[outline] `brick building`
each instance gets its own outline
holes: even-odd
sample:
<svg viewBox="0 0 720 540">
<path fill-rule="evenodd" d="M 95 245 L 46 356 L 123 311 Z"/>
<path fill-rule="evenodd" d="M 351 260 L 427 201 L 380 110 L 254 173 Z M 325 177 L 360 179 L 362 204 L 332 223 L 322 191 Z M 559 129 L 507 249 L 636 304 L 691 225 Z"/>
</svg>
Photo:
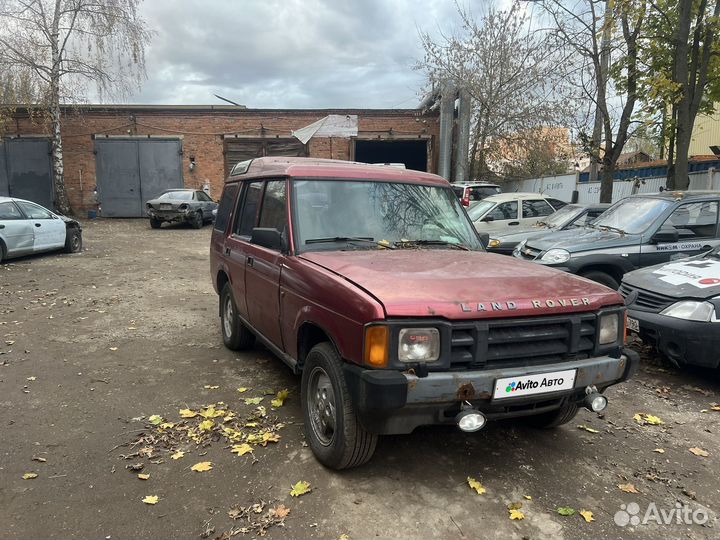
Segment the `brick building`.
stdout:
<svg viewBox="0 0 720 540">
<path fill-rule="evenodd" d="M 96 105 L 65 109 L 62 127 L 65 181 L 72 208 L 79 215 L 95 207 L 95 188 L 106 216 L 129 217 L 142 215 L 142 203 L 167 187 L 207 188 L 213 197 L 218 197 L 228 170 L 238 161 L 264 155 L 305 156 L 382 163 L 403 163 L 409 168 L 436 172 L 439 115 L 415 109 L 389 110 L 283 110 L 249 109 L 232 106 L 186 106 Z M 53 198 L 48 127 L 31 120 L 26 110 L 19 110 L 15 115 L 13 124 L 0 145 L 0 195 L 9 194 L 52 206 Z M 322 129 L 304 143 L 292 134 L 329 116 L 342 119 L 355 128 L 337 135 Z M 134 212 L 114 212 L 112 208 L 128 208 L 128 204 L 114 205 L 119 200 L 131 201 Z"/>
</svg>

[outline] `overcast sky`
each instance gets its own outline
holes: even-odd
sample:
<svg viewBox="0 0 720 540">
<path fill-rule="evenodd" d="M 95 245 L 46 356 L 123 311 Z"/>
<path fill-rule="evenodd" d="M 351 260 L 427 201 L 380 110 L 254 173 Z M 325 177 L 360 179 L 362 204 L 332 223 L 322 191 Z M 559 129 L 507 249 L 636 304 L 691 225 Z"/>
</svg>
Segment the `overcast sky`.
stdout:
<svg viewBox="0 0 720 540">
<path fill-rule="evenodd" d="M 147 80 L 140 91 L 129 100 L 134 103 L 161 104 L 222 104 L 213 94 L 217 94 L 252 108 L 413 108 L 418 104 L 424 76 L 411 68 L 422 55 L 417 28 L 435 33 L 440 29 L 450 34 L 459 27 L 454 3 L 448 0 L 257 0 L 146 0 L 142 7 L 143 17 L 157 33 L 147 51 Z"/>
</svg>

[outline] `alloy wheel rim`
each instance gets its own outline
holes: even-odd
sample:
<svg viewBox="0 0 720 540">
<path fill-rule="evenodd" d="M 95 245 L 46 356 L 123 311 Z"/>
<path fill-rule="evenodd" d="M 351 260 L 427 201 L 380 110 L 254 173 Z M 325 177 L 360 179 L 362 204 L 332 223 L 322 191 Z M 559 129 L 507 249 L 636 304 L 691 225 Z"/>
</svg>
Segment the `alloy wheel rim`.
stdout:
<svg viewBox="0 0 720 540">
<path fill-rule="evenodd" d="M 223 328 L 225 333 L 227 337 L 232 337 L 232 329 L 233 309 L 232 300 L 228 294 L 225 301 L 223 323 Z"/>
<path fill-rule="evenodd" d="M 307 399 L 307 405 L 310 417 L 310 423 L 313 433 L 318 441 L 324 446 L 330 446 L 334 440 L 337 424 L 335 396 L 330 378 L 325 370 L 318 366 L 313 369 L 310 375 L 309 385 Z"/>
</svg>

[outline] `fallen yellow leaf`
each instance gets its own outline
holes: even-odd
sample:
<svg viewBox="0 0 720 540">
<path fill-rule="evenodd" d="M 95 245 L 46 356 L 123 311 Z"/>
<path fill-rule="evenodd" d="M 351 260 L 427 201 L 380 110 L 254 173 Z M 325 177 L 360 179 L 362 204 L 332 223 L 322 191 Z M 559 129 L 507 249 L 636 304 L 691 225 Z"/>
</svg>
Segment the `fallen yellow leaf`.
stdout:
<svg viewBox="0 0 720 540">
<path fill-rule="evenodd" d="M 202 416 L 207 419 L 214 418 L 226 415 L 226 410 L 216 410 L 214 406 L 209 406 L 199 413 Z"/>
<path fill-rule="evenodd" d="M 27 381 L 36 381 L 36 377 L 35 376 L 31 376 L 26 378 Z"/>
<path fill-rule="evenodd" d="M 657 448 L 652 451 L 660 454 L 664 454 L 665 452 L 665 450 L 661 448 Z"/>
<path fill-rule="evenodd" d="M 591 433 L 599 433 L 599 430 L 595 429 L 583 424 L 584 425 L 578 425 L 577 427 Z"/>
<path fill-rule="evenodd" d="M 171 459 L 176 460 L 183 458 L 185 454 L 183 451 L 176 451 L 175 453 L 171 455 Z"/>
<path fill-rule="evenodd" d="M 698 447 L 693 447 L 689 449 L 690 452 L 697 456 L 703 457 L 707 457 L 711 454 L 707 451 Z"/>
<path fill-rule="evenodd" d="M 36 473 L 30 472 L 22 474 L 22 478 L 25 480 L 34 479 L 38 477 L 38 474 Z"/>
<path fill-rule="evenodd" d="M 276 408 L 278 408 L 282 406 L 287 398 L 289 394 L 289 390 L 285 389 L 278 392 L 275 399 L 271 400 L 271 405 Z"/>
<path fill-rule="evenodd" d="M 154 505 L 159 501 L 159 497 L 156 495 L 148 495 L 143 498 L 142 501 L 146 504 L 150 505 Z"/>
<path fill-rule="evenodd" d="M 484 487 L 480 482 L 475 479 L 468 476 L 467 478 L 467 482 L 470 488 L 474 490 L 480 495 L 486 493 L 486 489 Z"/>
<path fill-rule="evenodd" d="M 578 513 L 584 518 L 586 522 L 591 523 L 589 522 L 595 521 L 592 511 L 584 510 L 582 510 Z"/>
<path fill-rule="evenodd" d="M 110 347 L 109 350 L 112 351 L 117 351 L 118 349 L 118 347 Z"/>
<path fill-rule="evenodd" d="M 712 405 L 710 409 L 714 411 L 720 411 L 720 405 Z"/>
<path fill-rule="evenodd" d="M 219 387 L 219 385 L 204 385 L 204 389 L 218 389 Z"/>
<path fill-rule="evenodd" d="M 137 475 L 138 479 L 143 480 L 147 480 L 150 478 L 150 474 L 145 474 L 141 473 Z"/>
<path fill-rule="evenodd" d="M 294 497 L 298 497 L 310 492 L 311 491 L 311 487 L 309 483 L 305 481 L 299 481 L 294 485 L 293 485 L 291 490 L 290 495 Z"/>
<path fill-rule="evenodd" d="M 244 401 L 246 405 L 256 405 L 260 404 L 263 400 L 265 398 L 261 397 L 255 397 L 253 398 L 245 398 Z"/>
<path fill-rule="evenodd" d="M 199 426 L 200 430 L 205 431 L 211 431 L 215 424 L 214 421 L 208 419 L 203 421 L 199 424 Z"/>
<path fill-rule="evenodd" d="M 190 470 L 197 472 L 204 472 L 209 471 L 213 468 L 212 463 L 213 462 L 199 462 L 192 466 Z"/>
<path fill-rule="evenodd" d="M 347 534 L 343 533 L 338 538 L 338 540 L 350 540 L 350 538 Z"/>
<path fill-rule="evenodd" d="M 641 425 L 660 425 L 664 423 L 659 417 L 645 413 L 638 413 L 633 416 L 633 418 L 636 422 Z"/>
<path fill-rule="evenodd" d="M 153 425 L 157 425 L 162 423 L 164 419 L 160 416 L 156 414 L 152 414 L 148 419 L 149 422 Z"/>
<path fill-rule="evenodd" d="M 238 392 L 243 393 L 247 391 L 248 391 L 249 388 L 245 387 L 241 387 L 237 389 Z"/>
<path fill-rule="evenodd" d="M 532 496 L 528 495 L 524 495 L 524 498 L 527 500 L 532 500 Z"/>
<path fill-rule="evenodd" d="M 638 494 L 641 492 L 631 483 L 627 483 L 625 484 L 619 484 L 618 487 L 622 492 Z"/>
<path fill-rule="evenodd" d="M 231 452 L 236 453 L 240 456 L 242 456 L 248 453 L 252 453 L 253 449 L 250 445 L 246 443 L 242 443 L 242 444 L 233 445 L 231 449 Z"/>
<path fill-rule="evenodd" d="M 509 519 L 512 520 L 523 520 L 525 516 L 523 512 L 517 509 L 509 509 Z"/>
<path fill-rule="evenodd" d="M 183 409 L 179 410 L 179 413 L 182 418 L 192 418 L 198 415 L 198 413 L 189 409 Z"/>
</svg>

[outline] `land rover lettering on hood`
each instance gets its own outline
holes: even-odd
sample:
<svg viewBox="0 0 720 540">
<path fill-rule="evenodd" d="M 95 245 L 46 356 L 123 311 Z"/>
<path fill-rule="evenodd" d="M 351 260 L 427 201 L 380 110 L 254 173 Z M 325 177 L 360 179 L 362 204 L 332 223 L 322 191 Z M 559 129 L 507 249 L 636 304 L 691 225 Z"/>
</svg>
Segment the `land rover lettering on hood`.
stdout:
<svg viewBox="0 0 720 540">
<path fill-rule="evenodd" d="M 225 345 L 232 349 L 249 348 L 258 339 L 302 378 L 300 396 L 306 438 L 318 461 L 337 469 L 361 465 L 372 457 L 379 435 L 409 433 L 422 424 L 453 424 L 465 432 L 477 431 L 496 419 L 518 418 L 540 427 L 554 427 L 571 421 L 580 406 L 599 412 L 607 406 L 604 390 L 629 378 L 637 368 L 638 355 L 624 348 L 625 312 L 622 297 L 611 289 L 558 270 L 485 252 L 475 229 L 449 184 L 439 176 L 391 167 L 302 158 L 261 158 L 236 164 L 225 184 L 211 240 L 211 276 L 219 298 L 220 329 Z"/>
</svg>

